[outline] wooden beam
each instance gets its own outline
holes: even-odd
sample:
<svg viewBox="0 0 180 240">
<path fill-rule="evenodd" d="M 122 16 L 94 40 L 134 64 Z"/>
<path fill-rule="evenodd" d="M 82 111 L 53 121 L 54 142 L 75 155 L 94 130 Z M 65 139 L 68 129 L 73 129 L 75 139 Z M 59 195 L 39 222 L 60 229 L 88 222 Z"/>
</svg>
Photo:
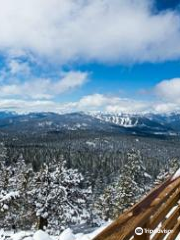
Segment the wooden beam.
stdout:
<svg viewBox="0 0 180 240">
<path fill-rule="evenodd" d="M 178 206 L 172 214 L 165 220 L 160 229 L 163 230 L 172 230 L 175 225 L 177 224 L 179 215 L 180 207 Z M 162 240 L 167 233 L 163 232 L 159 232 L 161 233 L 156 233 L 156 235 L 151 239 L 154 240 Z"/>
<path fill-rule="evenodd" d="M 179 191 L 180 184 L 180 180 L 179 178 L 171 182 L 170 180 L 169 180 L 164 183 L 153 191 L 139 203 L 137 204 L 131 209 L 123 214 L 100 234 L 93 239 L 96 240 L 128 240 L 134 235 L 136 227 L 140 227 L 144 226 L 149 219 L 154 215 L 155 215 L 159 208 L 167 201 L 171 198 L 175 192 Z M 170 199 L 173 200 L 174 198 Z"/>
<path fill-rule="evenodd" d="M 150 234 L 151 233 L 147 232 L 148 226 L 148 222 L 142 227 L 143 233 L 141 235 L 137 235 L 136 232 L 133 239 L 136 240 L 149 240 L 150 238 Z"/>
<path fill-rule="evenodd" d="M 172 208 L 176 205 L 180 198 L 179 199 L 180 190 L 180 186 L 169 198 L 166 203 L 165 201 L 160 208 L 158 210 L 150 219 L 149 224 L 149 228 L 153 230 L 153 228 L 154 230 L 161 221 L 162 223 L 162 219 L 165 218 L 165 217 Z"/>
<path fill-rule="evenodd" d="M 180 227 L 179 222 L 174 226 L 172 233 L 170 233 L 166 240 L 175 240 L 178 235 L 180 231 Z"/>
</svg>

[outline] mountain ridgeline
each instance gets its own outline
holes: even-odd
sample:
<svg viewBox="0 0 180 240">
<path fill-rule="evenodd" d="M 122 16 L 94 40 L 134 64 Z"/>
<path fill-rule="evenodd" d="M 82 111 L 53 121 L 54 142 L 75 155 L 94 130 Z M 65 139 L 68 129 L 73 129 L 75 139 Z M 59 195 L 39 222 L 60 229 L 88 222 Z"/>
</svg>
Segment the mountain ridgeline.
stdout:
<svg viewBox="0 0 180 240">
<path fill-rule="evenodd" d="M 178 135 L 180 131 L 180 114 L 174 113 L 166 115 L 154 114 L 146 114 L 142 115 L 138 114 L 117 114 L 103 113 L 89 114 L 80 112 L 64 114 L 50 113 L 52 112 L 41 113 L 17 114 L 13 112 L 0 112 L 0 130 L 1 134 L 15 133 L 17 132 L 34 134 L 36 133 L 47 132 L 56 131 L 54 132 L 63 131 L 75 131 L 79 130 L 83 131 L 95 131 L 120 134 L 141 135 L 171 136 Z"/>
</svg>

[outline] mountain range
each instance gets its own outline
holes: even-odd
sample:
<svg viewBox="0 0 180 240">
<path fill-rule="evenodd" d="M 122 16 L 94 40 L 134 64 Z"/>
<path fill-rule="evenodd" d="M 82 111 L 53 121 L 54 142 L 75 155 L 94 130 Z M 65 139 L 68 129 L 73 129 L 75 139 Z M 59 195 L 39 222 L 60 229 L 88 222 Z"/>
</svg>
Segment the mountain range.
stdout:
<svg viewBox="0 0 180 240">
<path fill-rule="evenodd" d="M 54 113 L 50 112 L 34 113 L 22 114 L 18 114 L 14 112 L 0 112 L 0 132 L 4 132 L 8 133 L 17 131 L 22 133 L 27 132 L 34 132 L 63 131 L 67 131 L 88 130 L 121 133 L 134 134 L 147 135 L 145 134 L 160 135 L 178 135 L 180 131 L 180 113 L 162 114 L 122 114 L 100 113 L 87 113 L 79 112 L 63 114 Z"/>
</svg>

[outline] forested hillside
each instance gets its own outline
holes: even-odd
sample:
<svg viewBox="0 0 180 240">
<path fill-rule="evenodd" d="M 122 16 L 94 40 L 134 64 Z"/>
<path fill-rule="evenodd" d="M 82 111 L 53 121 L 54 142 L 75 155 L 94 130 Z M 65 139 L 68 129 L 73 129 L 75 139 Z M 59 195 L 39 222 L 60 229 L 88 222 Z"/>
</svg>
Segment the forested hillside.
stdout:
<svg viewBox="0 0 180 240">
<path fill-rule="evenodd" d="M 53 234 L 58 234 L 68 227 L 74 228 L 75 233 L 79 227 L 83 231 L 99 226 L 104 222 L 115 219 L 122 212 L 130 207 L 149 191 L 153 186 L 165 180 L 168 176 L 176 171 L 179 167 L 180 163 L 179 159 L 180 153 L 178 136 L 167 136 L 161 137 L 146 135 L 148 136 L 126 134 L 119 132 L 112 132 L 101 128 L 95 131 L 84 129 L 68 129 L 61 131 L 50 131 L 46 128 L 36 133 L 29 130 L 21 131 L 18 127 L 18 131 L 9 131 L 5 134 L 1 131 L 0 162 L 0 228 L 7 230 L 16 230 L 45 229 Z"/>
</svg>

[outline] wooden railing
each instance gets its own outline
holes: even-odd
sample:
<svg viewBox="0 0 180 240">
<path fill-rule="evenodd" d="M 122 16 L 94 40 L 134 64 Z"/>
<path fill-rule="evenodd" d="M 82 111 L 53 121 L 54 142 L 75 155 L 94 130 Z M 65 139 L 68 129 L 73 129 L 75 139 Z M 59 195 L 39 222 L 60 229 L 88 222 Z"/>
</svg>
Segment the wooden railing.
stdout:
<svg viewBox="0 0 180 240">
<path fill-rule="evenodd" d="M 157 187 L 152 191 L 142 200 L 134 206 L 129 210 L 124 213 L 115 221 L 96 237 L 92 240 L 157 240 L 175 240 L 180 231 L 180 219 L 179 221 L 180 213 L 180 207 L 179 203 L 180 199 L 180 178 L 173 180 L 170 178 L 161 185 Z M 143 228 L 138 231 L 143 234 L 138 235 L 134 232 L 139 230 L 136 228 Z"/>
</svg>

